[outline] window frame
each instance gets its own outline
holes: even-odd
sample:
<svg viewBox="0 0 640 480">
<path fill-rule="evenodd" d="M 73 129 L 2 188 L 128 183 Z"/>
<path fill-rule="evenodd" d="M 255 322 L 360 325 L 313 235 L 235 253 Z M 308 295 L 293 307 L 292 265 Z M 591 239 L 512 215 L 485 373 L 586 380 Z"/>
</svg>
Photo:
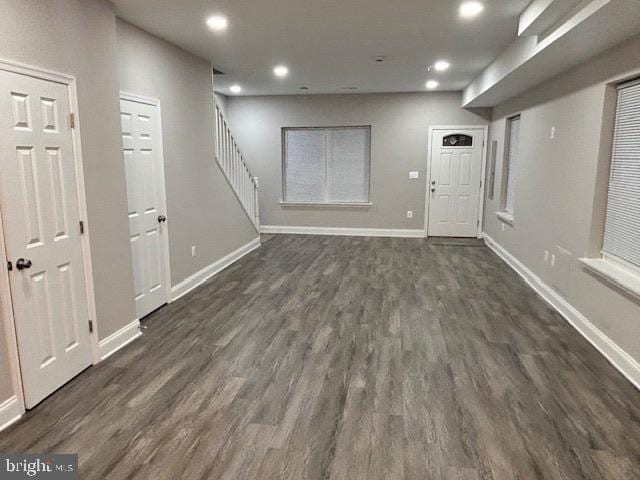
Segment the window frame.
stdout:
<svg viewBox="0 0 640 480">
<path fill-rule="evenodd" d="M 609 263 L 613 264 L 618 267 L 628 270 L 632 273 L 634 273 L 640 277 L 640 267 L 633 264 L 615 255 L 602 251 L 601 258 L 605 261 Z"/>
<path fill-rule="evenodd" d="M 507 117 L 505 123 L 505 130 L 501 180 L 500 193 L 500 209 L 496 214 L 499 220 L 510 225 L 514 224 L 514 215 L 515 207 L 510 211 L 508 210 L 509 182 L 511 176 L 510 172 L 511 168 L 511 143 L 512 125 L 515 120 L 519 120 L 518 153 L 520 153 L 520 149 L 522 126 L 522 116 L 520 112 Z M 515 199 L 516 190 L 513 193 Z M 515 183 L 513 187 L 515 190 Z"/>
<path fill-rule="evenodd" d="M 332 126 L 315 126 L 309 127 L 301 126 L 281 128 L 281 182 L 282 184 L 280 205 L 284 206 L 319 207 L 369 207 L 372 205 L 371 198 L 371 187 L 372 165 L 371 159 L 373 130 L 371 125 L 336 125 Z M 346 130 L 349 129 L 366 129 L 368 141 L 366 145 L 366 171 L 367 175 L 366 184 L 366 200 L 361 202 L 355 201 L 330 201 L 328 198 L 328 186 L 329 156 L 325 156 L 325 178 L 324 187 L 325 201 L 297 201 L 287 200 L 287 184 L 286 180 L 287 170 L 287 132 L 299 130 L 321 130 L 325 131 L 340 130 Z"/>
<path fill-rule="evenodd" d="M 617 120 L 618 91 L 627 86 L 640 85 L 640 77 L 629 79 L 608 84 L 616 92 L 612 107 L 608 109 L 606 114 L 611 123 L 611 130 L 607 140 L 608 154 L 606 160 L 606 186 L 599 195 L 603 195 L 604 204 L 603 215 L 599 217 L 598 238 L 591 240 L 599 245 L 593 249 L 591 255 L 579 259 L 584 268 L 605 283 L 621 290 L 637 301 L 640 301 L 640 267 L 618 256 L 604 251 L 604 241 L 606 232 L 611 174 L 615 144 L 615 131 Z"/>
<path fill-rule="evenodd" d="M 627 81 L 621 82 L 615 85 L 616 91 L 616 95 L 615 108 L 612 119 L 613 129 L 611 139 L 611 145 L 609 151 L 609 160 L 607 180 L 606 198 L 604 216 L 604 222 L 602 234 L 602 239 L 601 258 L 623 268 L 628 269 L 640 276 L 640 266 L 620 256 L 605 250 L 605 240 L 609 218 L 609 204 L 611 201 L 611 185 L 613 172 L 614 156 L 616 152 L 616 129 L 618 125 L 618 107 L 620 99 L 620 91 L 626 88 L 640 87 L 640 77 Z M 640 115 L 640 107 L 638 107 L 638 112 Z"/>
</svg>

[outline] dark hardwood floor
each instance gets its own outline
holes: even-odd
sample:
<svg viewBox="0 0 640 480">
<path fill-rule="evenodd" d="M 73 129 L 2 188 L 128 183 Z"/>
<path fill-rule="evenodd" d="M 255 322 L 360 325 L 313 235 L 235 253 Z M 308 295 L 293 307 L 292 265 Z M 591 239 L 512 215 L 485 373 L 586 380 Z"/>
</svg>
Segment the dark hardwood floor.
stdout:
<svg viewBox="0 0 640 480">
<path fill-rule="evenodd" d="M 144 336 L 104 362 L 86 371 L 30 412 L 25 419 L 0 435 L 0 451 L 79 452 L 81 479 L 387 479 L 573 479 L 628 480 L 640 478 L 640 393 L 486 247 L 426 240 L 278 235 L 195 291 L 146 318 Z"/>
</svg>

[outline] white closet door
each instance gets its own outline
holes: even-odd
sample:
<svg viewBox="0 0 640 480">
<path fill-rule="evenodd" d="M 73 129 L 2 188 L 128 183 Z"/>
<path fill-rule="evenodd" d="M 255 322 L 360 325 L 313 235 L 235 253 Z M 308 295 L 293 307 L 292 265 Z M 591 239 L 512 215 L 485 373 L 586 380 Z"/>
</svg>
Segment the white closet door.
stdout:
<svg viewBox="0 0 640 480">
<path fill-rule="evenodd" d="M 0 70 L 0 151 L 0 199 L 8 260 L 12 266 L 9 275 L 23 386 L 26 405 L 29 409 L 91 364 L 91 353 L 88 304 L 80 227 L 78 193 L 73 143 L 69 120 L 70 103 L 68 86 L 15 73 Z"/>
<path fill-rule="evenodd" d="M 128 201 L 128 208 L 134 279 L 134 296 L 136 305 L 137 317 L 141 318 L 167 303 L 169 277 L 167 273 L 166 244 L 167 227 L 164 194 L 164 169 L 162 156 L 159 109 L 154 105 L 121 99 L 121 119 Z"/>
</svg>

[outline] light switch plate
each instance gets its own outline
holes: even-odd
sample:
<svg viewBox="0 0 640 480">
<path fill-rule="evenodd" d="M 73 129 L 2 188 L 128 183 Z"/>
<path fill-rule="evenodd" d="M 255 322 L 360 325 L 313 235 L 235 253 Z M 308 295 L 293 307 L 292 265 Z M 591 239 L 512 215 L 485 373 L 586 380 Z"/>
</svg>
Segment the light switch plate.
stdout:
<svg viewBox="0 0 640 480">
<path fill-rule="evenodd" d="M 412 219 L 413 217 L 413 211 L 408 210 L 406 214 L 406 215 L 408 219 Z"/>
<path fill-rule="evenodd" d="M 410 171 L 409 174 L 409 178 L 412 179 L 418 179 L 419 177 L 419 172 L 417 171 Z"/>
</svg>

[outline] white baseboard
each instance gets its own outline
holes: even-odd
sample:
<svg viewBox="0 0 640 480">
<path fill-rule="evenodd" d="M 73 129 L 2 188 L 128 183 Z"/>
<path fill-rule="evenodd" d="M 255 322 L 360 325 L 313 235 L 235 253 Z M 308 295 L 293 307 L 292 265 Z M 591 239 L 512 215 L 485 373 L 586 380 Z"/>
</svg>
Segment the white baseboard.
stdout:
<svg viewBox="0 0 640 480">
<path fill-rule="evenodd" d="M 296 234 L 319 235 L 354 236 L 389 237 L 418 238 L 425 238 L 425 232 L 421 229 L 383 229 L 361 228 L 323 227 L 287 226 L 273 226 L 263 225 L 259 228 L 261 233 L 269 234 Z"/>
<path fill-rule="evenodd" d="M 210 278 L 252 251 L 256 249 L 261 245 L 259 236 L 258 237 L 222 258 L 202 269 L 171 288 L 171 300 L 174 301 L 186 294 L 206 281 Z"/>
<path fill-rule="evenodd" d="M 140 321 L 137 319 L 115 332 L 99 342 L 99 350 L 100 360 L 103 360 L 130 343 L 143 334 L 140 330 Z"/>
<path fill-rule="evenodd" d="M 586 339 L 621 373 L 637 388 L 640 389 L 640 364 L 594 325 L 581 313 L 528 268 L 486 234 L 484 234 L 485 243 L 513 269 L 551 306 L 559 313 Z"/>
<path fill-rule="evenodd" d="M 0 404 L 0 431 L 8 427 L 19 420 L 22 416 L 24 412 L 24 409 L 19 400 L 16 396 L 12 396 Z"/>
</svg>

